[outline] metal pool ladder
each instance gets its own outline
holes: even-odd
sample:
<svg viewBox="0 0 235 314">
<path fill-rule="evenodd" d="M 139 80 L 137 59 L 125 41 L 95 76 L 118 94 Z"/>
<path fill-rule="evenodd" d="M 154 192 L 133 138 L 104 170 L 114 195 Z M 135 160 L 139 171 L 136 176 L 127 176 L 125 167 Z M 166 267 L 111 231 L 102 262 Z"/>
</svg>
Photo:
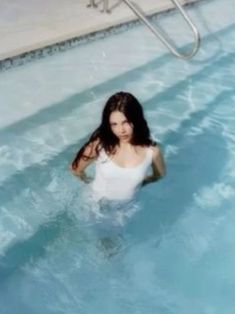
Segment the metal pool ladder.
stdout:
<svg viewBox="0 0 235 314">
<path fill-rule="evenodd" d="M 122 0 L 137 16 L 154 34 L 154 35 L 158 37 L 167 48 L 171 51 L 173 55 L 181 59 L 187 60 L 192 58 L 197 52 L 200 46 L 200 35 L 196 27 L 193 23 L 188 15 L 181 5 L 178 0 L 171 0 L 171 1 L 180 12 L 181 14 L 192 30 L 194 37 L 194 43 L 193 48 L 191 52 L 187 54 L 184 54 L 180 52 L 165 38 L 163 33 L 158 28 L 148 21 L 143 12 L 135 2 L 128 0 Z M 103 11 L 110 13 L 110 11 L 108 7 L 108 0 L 103 0 L 104 4 Z M 94 0 L 90 0 L 90 6 L 96 6 Z"/>
</svg>

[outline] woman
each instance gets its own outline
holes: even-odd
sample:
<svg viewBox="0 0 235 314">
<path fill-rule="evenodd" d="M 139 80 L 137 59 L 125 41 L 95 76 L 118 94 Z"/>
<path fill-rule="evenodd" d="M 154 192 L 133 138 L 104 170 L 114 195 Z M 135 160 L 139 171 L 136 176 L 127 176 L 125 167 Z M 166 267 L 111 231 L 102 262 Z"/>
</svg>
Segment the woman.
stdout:
<svg viewBox="0 0 235 314">
<path fill-rule="evenodd" d="M 157 180 L 165 175 L 165 167 L 163 158 L 159 147 L 150 137 L 150 132 L 146 121 L 143 114 L 143 110 L 139 102 L 132 94 L 125 92 L 118 92 L 109 98 L 103 110 L 101 125 L 94 131 L 86 144 L 80 149 L 71 165 L 71 170 L 84 182 L 89 183 L 90 181 L 84 170 L 96 159 L 96 171 L 94 180 L 91 183 L 91 187 L 98 200 L 104 198 L 110 200 L 125 200 L 132 199 L 135 193 L 141 186 Z M 152 174 L 147 176 L 147 170 L 152 165 Z"/>
</svg>

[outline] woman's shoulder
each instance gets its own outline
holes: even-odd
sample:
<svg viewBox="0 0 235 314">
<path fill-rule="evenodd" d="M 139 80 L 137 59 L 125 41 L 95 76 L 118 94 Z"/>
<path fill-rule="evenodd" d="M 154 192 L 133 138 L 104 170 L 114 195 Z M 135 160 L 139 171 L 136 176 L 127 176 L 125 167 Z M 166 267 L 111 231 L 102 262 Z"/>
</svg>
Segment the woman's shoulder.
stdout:
<svg viewBox="0 0 235 314">
<path fill-rule="evenodd" d="M 155 144 L 152 144 L 148 146 L 149 148 L 152 152 L 153 153 L 153 157 L 155 157 L 159 156 L 159 155 L 161 151 L 159 145 L 157 143 L 153 143 Z"/>
</svg>

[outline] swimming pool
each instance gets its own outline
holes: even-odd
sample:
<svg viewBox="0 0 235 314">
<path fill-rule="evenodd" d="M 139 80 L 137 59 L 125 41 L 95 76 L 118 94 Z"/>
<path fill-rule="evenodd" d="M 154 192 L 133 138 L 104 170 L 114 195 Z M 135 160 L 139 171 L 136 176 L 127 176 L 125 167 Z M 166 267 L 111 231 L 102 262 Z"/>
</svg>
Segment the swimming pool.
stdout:
<svg viewBox="0 0 235 314">
<path fill-rule="evenodd" d="M 84 314 L 149 313 L 181 313 L 231 314 L 234 307 L 234 229 L 233 225 L 234 199 L 234 86 L 234 29 L 231 0 L 220 1 L 214 0 L 202 2 L 189 10 L 203 37 L 200 53 L 190 62 L 180 61 L 169 55 L 161 45 L 143 26 L 137 26 L 126 31 L 23 66 L 10 69 L 0 75 L 0 122 L 0 283 L 0 302 L 1 314 L 20 313 L 80 313 Z M 95 207 L 91 209 L 86 197 L 86 188 L 68 172 L 68 162 L 96 124 L 106 98 L 116 90 L 127 90 L 134 93 L 142 102 L 154 138 L 162 144 L 167 162 L 168 173 L 166 178 L 158 183 L 144 187 L 140 193 L 137 200 L 114 217 L 116 223 L 105 242 L 100 242 L 99 226 L 103 218 Z M 168 30 L 181 46 L 185 45 L 191 37 L 180 17 L 172 12 L 156 19 L 161 26 Z"/>
</svg>

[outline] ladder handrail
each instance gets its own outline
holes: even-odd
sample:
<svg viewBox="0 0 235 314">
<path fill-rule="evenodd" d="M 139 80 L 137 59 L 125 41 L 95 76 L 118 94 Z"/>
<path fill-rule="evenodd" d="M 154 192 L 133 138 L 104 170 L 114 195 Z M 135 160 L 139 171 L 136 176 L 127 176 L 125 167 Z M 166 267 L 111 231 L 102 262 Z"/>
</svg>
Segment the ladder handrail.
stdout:
<svg viewBox="0 0 235 314">
<path fill-rule="evenodd" d="M 173 3 L 179 10 L 181 14 L 184 18 L 191 28 L 193 32 L 195 38 L 195 42 L 192 50 L 191 53 L 187 54 L 183 54 L 177 51 L 175 47 L 171 45 L 171 44 L 164 36 L 160 30 L 149 22 L 141 11 L 135 4 L 128 0 L 123 0 L 126 4 L 142 21 L 163 43 L 172 53 L 174 55 L 179 58 L 187 60 L 192 58 L 197 52 L 199 48 L 200 44 L 200 35 L 197 29 L 186 12 L 178 1 L 179 0 L 171 0 Z"/>
</svg>

